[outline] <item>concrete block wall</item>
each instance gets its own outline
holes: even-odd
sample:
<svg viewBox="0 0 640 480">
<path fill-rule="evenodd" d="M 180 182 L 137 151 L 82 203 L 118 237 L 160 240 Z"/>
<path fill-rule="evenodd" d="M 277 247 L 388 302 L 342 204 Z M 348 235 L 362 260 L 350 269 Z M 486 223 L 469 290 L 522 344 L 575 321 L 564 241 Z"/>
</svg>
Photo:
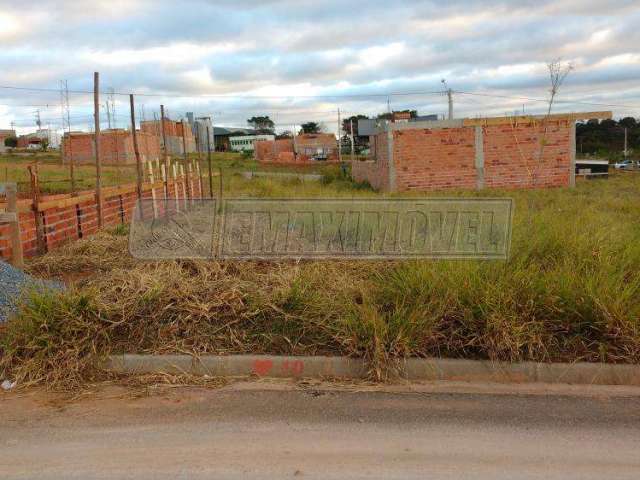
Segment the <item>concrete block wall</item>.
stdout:
<svg viewBox="0 0 640 480">
<path fill-rule="evenodd" d="M 467 125 L 461 120 L 418 123 L 388 124 L 383 131 L 371 137 L 372 159 L 364 162 L 354 162 L 352 166 L 352 176 L 355 181 L 368 181 L 374 188 L 384 191 L 438 190 L 452 188 L 466 189 L 487 188 L 535 188 L 568 186 L 572 184 L 574 134 L 573 121 L 559 119 L 545 122 L 533 121 L 514 123 Z M 545 139 L 542 160 L 538 159 L 542 140 Z"/>
</svg>

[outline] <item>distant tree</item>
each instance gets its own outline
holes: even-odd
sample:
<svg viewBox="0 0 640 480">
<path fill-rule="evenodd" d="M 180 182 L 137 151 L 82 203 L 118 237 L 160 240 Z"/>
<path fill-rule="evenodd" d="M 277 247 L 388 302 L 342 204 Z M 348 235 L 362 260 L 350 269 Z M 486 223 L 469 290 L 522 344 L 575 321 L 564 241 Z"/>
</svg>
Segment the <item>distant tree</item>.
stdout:
<svg viewBox="0 0 640 480">
<path fill-rule="evenodd" d="M 640 125 L 636 120 L 634 117 L 623 117 L 618 123 L 621 127 L 626 128 L 632 129 L 635 128 Z"/>
<path fill-rule="evenodd" d="M 247 123 L 255 129 L 261 134 L 273 134 L 275 125 L 273 121 L 267 116 L 254 116 L 247 120 Z"/>
<path fill-rule="evenodd" d="M 8 137 L 4 139 L 4 146 L 11 148 L 16 148 L 18 143 L 18 139 L 15 137 Z"/>
<path fill-rule="evenodd" d="M 576 126 L 576 139 L 577 153 L 587 155 L 597 155 L 615 160 L 624 147 L 624 139 L 625 127 L 627 130 L 628 148 L 632 150 L 640 148 L 640 123 L 632 117 L 626 117 L 618 121 L 606 119 L 601 121 L 595 120 L 590 120 L 586 122 L 578 122 Z"/>
<path fill-rule="evenodd" d="M 306 122 L 308 123 L 303 123 L 301 126 L 301 133 L 304 134 L 320 133 L 322 129 L 321 125 L 315 122 Z"/>
<path fill-rule="evenodd" d="M 49 145 L 49 141 L 47 138 L 43 138 L 40 143 L 42 151 L 45 152 L 47 152 Z"/>
</svg>

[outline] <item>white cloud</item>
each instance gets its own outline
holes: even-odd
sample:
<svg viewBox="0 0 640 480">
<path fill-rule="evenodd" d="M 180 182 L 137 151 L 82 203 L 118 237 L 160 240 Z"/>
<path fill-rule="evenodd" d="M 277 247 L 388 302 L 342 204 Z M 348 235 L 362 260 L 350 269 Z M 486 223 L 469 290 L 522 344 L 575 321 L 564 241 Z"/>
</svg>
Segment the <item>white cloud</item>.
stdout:
<svg viewBox="0 0 640 480">
<path fill-rule="evenodd" d="M 176 113 L 189 108 L 224 112 L 225 121 L 243 123 L 249 115 L 271 112 L 290 121 L 313 120 L 313 112 L 340 109 L 373 114 L 387 109 L 386 97 L 309 99 L 308 95 L 367 94 L 395 91 L 434 91 L 441 88 L 440 78 L 446 77 L 453 90 L 491 92 L 502 95 L 545 97 L 547 89 L 546 62 L 559 56 L 577 65 L 561 93 L 569 98 L 625 104 L 640 102 L 634 76 L 640 72 L 640 28 L 640 6 L 631 0 L 451 0 L 445 3 L 423 2 L 353 1 L 348 7 L 358 15 L 347 14 L 343 2 L 336 0 L 318 1 L 303 8 L 294 0 L 227 0 L 216 2 L 201 0 L 98 0 L 87 6 L 76 1 L 44 0 L 36 8 L 0 0 L 0 84 L 57 88 L 59 79 L 69 79 L 70 89 L 90 90 L 92 71 L 100 70 L 102 85 L 124 92 L 167 93 L 167 97 L 143 98 L 149 112 L 162 102 Z M 521 100 L 457 96 L 456 111 L 460 114 L 503 113 Z M 44 103 L 54 105 L 48 113 L 53 122 L 59 115 L 59 94 L 0 90 L 0 104 Z M 424 113 L 445 111 L 444 97 L 436 95 L 392 97 L 392 108 L 417 108 Z M 24 124 L 32 123 L 31 111 L 9 106 L 4 111 L 0 123 L 12 115 Z M 207 94 L 280 96 L 284 98 L 184 98 L 180 96 Z M 74 99 L 79 117 L 90 112 L 90 96 L 76 95 Z M 578 103 L 565 108 L 581 109 Z M 535 110 L 535 102 L 525 106 Z"/>
</svg>

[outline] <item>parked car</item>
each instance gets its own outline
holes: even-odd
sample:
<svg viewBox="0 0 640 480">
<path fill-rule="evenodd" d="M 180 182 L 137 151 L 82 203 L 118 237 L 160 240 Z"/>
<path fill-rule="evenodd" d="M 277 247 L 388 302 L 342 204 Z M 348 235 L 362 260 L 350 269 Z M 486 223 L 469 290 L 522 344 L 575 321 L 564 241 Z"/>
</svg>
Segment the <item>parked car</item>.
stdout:
<svg viewBox="0 0 640 480">
<path fill-rule="evenodd" d="M 616 162 L 613 167 L 616 169 L 630 169 L 635 167 L 635 163 L 631 160 L 627 159 L 620 162 Z"/>
</svg>

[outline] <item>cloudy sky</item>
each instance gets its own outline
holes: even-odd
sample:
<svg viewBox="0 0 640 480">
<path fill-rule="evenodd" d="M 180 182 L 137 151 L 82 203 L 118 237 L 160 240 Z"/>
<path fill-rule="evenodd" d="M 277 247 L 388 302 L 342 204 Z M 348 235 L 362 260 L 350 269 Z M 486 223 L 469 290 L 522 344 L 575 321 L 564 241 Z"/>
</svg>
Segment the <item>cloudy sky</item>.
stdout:
<svg viewBox="0 0 640 480">
<path fill-rule="evenodd" d="M 45 125 L 61 127 L 60 80 L 67 80 L 73 129 L 89 129 L 92 97 L 84 92 L 92 89 L 92 72 L 100 71 L 103 97 L 113 88 L 117 126 L 128 125 L 128 98 L 117 93 L 137 93 L 138 114 L 151 119 L 162 102 L 176 120 L 189 110 L 198 115 L 213 115 L 216 124 L 242 126 L 251 115 L 269 114 L 282 130 L 305 121 L 319 121 L 335 132 L 338 107 L 344 115 L 359 113 L 372 115 L 391 109 L 416 108 L 420 114 L 446 113 L 446 98 L 441 94 L 443 77 L 454 91 L 455 116 L 502 115 L 515 112 L 542 113 L 548 92 L 546 62 L 559 57 L 575 66 L 562 88 L 555 111 L 613 110 L 615 116 L 640 116 L 640 3 L 636 0 L 503 0 L 393 1 L 207 0 L 16 1 L 0 0 L 0 86 L 52 90 L 47 92 L 0 87 L 0 130 L 14 122 L 20 132 L 33 128 L 36 109 Z"/>
</svg>

